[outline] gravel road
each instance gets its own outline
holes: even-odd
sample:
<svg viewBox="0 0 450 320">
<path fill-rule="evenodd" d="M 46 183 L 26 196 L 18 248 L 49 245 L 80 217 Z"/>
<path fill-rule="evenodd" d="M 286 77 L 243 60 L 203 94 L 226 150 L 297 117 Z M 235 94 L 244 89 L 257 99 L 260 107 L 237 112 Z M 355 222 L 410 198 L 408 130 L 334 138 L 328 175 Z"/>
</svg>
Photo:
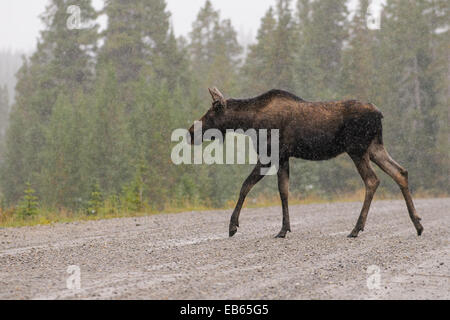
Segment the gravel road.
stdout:
<svg viewBox="0 0 450 320">
<path fill-rule="evenodd" d="M 12 229 L 0 229 L 0 299 L 435 299 L 450 299 L 450 199 L 416 200 L 416 206 L 423 219 L 425 230 L 423 237 L 417 237 L 403 201 L 380 201 L 373 204 L 365 232 L 357 239 L 346 238 L 356 222 L 362 203 L 341 203 L 291 206 L 291 223 L 293 231 L 286 239 L 274 239 L 281 226 L 281 208 L 244 209 L 241 216 L 241 228 L 234 238 L 228 239 L 228 223 L 231 211 L 192 212 L 179 214 L 74 223 Z M 67 278 L 75 279 L 77 273 L 67 273 L 71 264 L 80 267 L 81 289 L 67 289 Z"/>
</svg>

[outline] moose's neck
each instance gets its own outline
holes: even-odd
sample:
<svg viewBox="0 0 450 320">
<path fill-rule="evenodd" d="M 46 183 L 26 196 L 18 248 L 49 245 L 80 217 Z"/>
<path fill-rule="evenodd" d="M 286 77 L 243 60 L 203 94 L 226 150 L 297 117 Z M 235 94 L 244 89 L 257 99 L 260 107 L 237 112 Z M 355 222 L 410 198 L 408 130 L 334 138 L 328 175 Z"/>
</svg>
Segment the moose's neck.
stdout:
<svg viewBox="0 0 450 320">
<path fill-rule="evenodd" d="M 255 104 L 252 99 L 231 99 L 227 101 L 227 118 L 224 124 L 227 129 L 231 129 L 236 130 L 241 129 L 246 130 L 250 129 L 255 128 L 255 113 L 257 112 Z"/>
</svg>

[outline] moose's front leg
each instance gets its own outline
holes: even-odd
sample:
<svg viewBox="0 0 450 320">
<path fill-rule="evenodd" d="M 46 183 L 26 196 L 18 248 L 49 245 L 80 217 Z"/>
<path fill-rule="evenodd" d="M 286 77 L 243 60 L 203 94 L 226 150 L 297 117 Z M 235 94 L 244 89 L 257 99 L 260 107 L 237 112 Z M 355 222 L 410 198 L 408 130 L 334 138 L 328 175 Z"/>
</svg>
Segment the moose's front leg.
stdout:
<svg viewBox="0 0 450 320">
<path fill-rule="evenodd" d="M 291 232 L 290 224 L 288 203 L 289 191 L 289 159 L 280 161 L 280 167 L 278 173 L 278 184 L 282 205 L 283 217 L 283 221 L 282 228 L 280 232 L 275 238 L 285 238 L 287 233 L 287 232 Z"/>
<path fill-rule="evenodd" d="M 229 236 L 232 237 L 237 233 L 237 229 L 239 226 L 239 219 L 240 213 L 246 197 L 251 190 L 265 175 L 261 175 L 261 169 L 263 166 L 259 161 L 258 163 L 244 183 L 241 189 L 239 199 L 231 218 L 229 229 Z"/>
</svg>

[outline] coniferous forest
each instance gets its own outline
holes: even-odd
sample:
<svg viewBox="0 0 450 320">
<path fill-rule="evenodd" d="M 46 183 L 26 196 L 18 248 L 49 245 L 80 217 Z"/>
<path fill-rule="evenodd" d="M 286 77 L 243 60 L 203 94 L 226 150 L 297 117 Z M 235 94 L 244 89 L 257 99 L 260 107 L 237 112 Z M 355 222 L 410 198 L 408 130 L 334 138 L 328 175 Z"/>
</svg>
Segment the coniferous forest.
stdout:
<svg viewBox="0 0 450 320">
<path fill-rule="evenodd" d="M 274 88 L 288 90 L 310 101 L 356 99 L 374 103 L 384 113 L 385 143 L 393 157 L 409 170 L 412 192 L 435 196 L 449 194 L 449 129 L 450 63 L 449 0 L 387 0 L 382 12 L 380 29 L 368 29 L 366 16 L 370 0 L 360 0 L 357 7 L 350 9 L 346 0 L 276 0 L 261 20 L 255 41 L 246 49 L 238 40 L 238 34 L 231 21 L 223 18 L 210 0 L 205 1 L 187 37 L 175 37 L 165 0 L 106 0 L 104 8 L 99 12 L 94 9 L 90 0 L 50 0 L 42 18 L 44 25 L 35 52 L 25 59 L 17 75 L 13 100 L 4 83 L 0 83 L 0 184 L 1 212 L 25 217 L 35 215 L 43 209 L 55 212 L 83 212 L 94 215 L 105 210 L 117 212 L 145 212 L 192 206 L 221 207 L 237 199 L 241 184 L 251 170 L 251 165 L 175 166 L 171 160 L 171 134 L 177 128 L 188 128 L 207 111 L 212 102 L 207 87 L 218 87 L 227 97 L 244 98 L 255 96 Z M 291 166 L 291 191 L 297 198 L 313 194 L 325 198 L 355 192 L 364 186 L 348 155 L 332 161 L 317 163 L 295 160 Z M 77 2 L 85 28 L 69 29 L 67 7 Z M 275 178 L 269 177 L 254 190 L 253 195 L 277 195 Z M 399 194 L 398 187 L 380 172 L 382 187 L 387 193 Z M 108 24 L 101 32 L 97 21 L 99 15 L 106 15 Z"/>
</svg>

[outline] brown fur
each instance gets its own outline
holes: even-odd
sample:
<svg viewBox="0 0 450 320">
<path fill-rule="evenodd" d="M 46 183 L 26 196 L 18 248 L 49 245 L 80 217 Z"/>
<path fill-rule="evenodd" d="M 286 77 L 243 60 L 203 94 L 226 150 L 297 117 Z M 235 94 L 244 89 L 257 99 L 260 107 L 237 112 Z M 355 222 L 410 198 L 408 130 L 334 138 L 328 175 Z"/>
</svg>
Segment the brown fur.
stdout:
<svg viewBox="0 0 450 320">
<path fill-rule="evenodd" d="M 219 129 L 224 135 L 227 129 L 257 129 L 278 129 L 280 133 L 280 165 L 278 173 L 279 187 L 283 209 L 283 228 L 277 237 L 284 238 L 290 229 L 288 205 L 289 171 L 289 161 L 291 157 L 314 161 L 330 160 L 346 152 L 351 157 L 366 185 L 366 197 L 359 221 L 349 237 L 356 237 L 364 228 L 371 202 L 379 183 L 370 163 L 372 161 L 393 178 L 399 185 L 405 198 L 410 215 L 419 235 L 423 232 L 419 217 L 416 213 L 408 187 L 407 172 L 391 158 L 384 148 L 382 134 L 382 123 L 383 115 L 375 105 L 354 100 L 327 102 L 308 102 L 291 93 L 281 90 L 273 90 L 251 99 L 227 99 L 215 88 L 210 90 L 213 101 L 212 108 L 201 118 L 203 134 L 208 129 Z M 239 217 L 242 206 L 247 195 L 255 184 L 263 178 L 259 170 L 264 166 L 259 162 L 243 185 L 238 202 L 230 223 L 230 237 L 235 234 L 239 225 Z M 194 125 L 189 130 L 193 142 L 194 132 Z"/>
</svg>

